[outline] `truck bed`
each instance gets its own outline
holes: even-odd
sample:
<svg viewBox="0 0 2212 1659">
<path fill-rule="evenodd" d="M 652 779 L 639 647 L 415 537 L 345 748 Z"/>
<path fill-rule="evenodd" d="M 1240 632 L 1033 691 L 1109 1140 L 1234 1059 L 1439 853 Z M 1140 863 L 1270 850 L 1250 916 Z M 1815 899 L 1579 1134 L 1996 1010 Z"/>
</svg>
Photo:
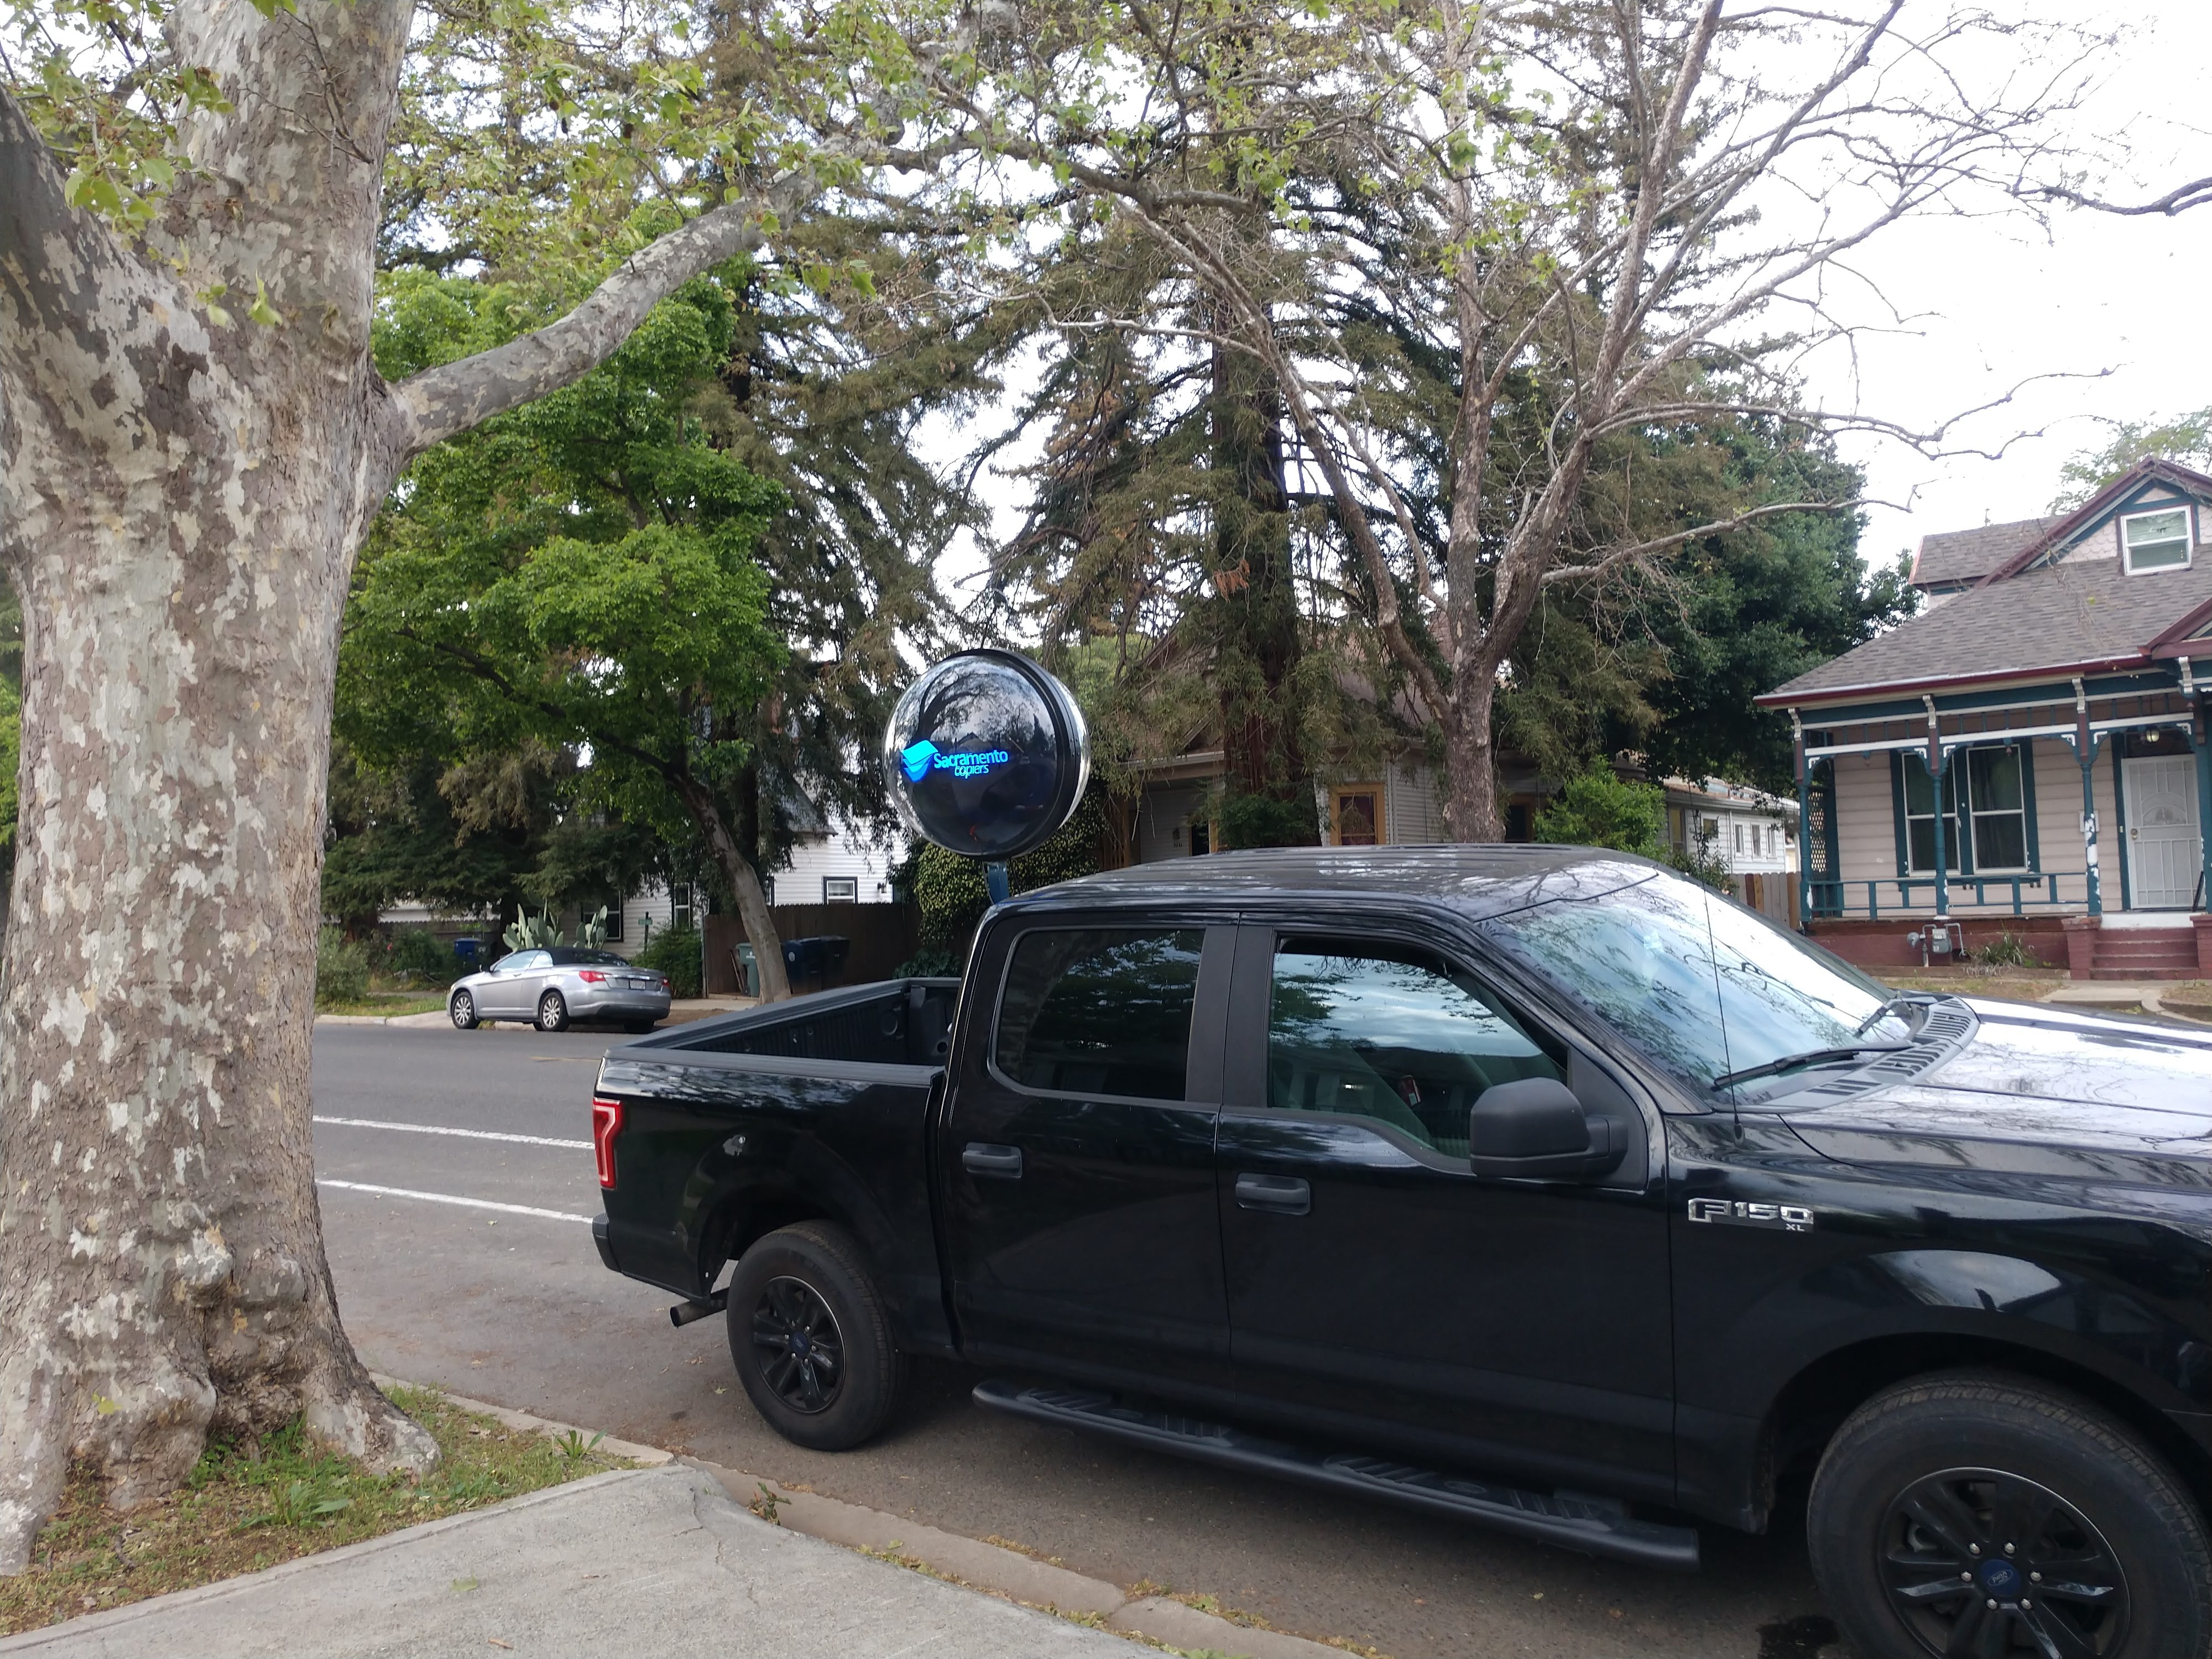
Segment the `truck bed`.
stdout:
<svg viewBox="0 0 2212 1659">
<path fill-rule="evenodd" d="M 833 1194 L 878 1268 L 903 1344 L 923 1349 L 951 1346 L 927 1189 L 914 1175 L 927 1167 L 930 1105 L 943 1079 L 959 981 L 915 978 L 838 989 L 676 1028 L 611 1048 L 602 1062 L 597 1095 L 623 1103 L 602 1253 L 617 1270 L 690 1298 L 709 1294 L 726 1261 L 762 1232 L 819 1212 L 820 1195 Z"/>
</svg>

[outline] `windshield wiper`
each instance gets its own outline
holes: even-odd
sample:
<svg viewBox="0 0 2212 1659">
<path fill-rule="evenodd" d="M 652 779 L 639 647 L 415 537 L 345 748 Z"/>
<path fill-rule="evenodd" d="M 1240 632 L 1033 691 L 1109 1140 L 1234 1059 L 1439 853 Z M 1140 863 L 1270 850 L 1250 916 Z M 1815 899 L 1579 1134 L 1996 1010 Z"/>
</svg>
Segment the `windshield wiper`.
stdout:
<svg viewBox="0 0 2212 1659">
<path fill-rule="evenodd" d="M 1864 1054 L 1901 1051 L 1915 1046 L 1908 1042 L 1861 1042 L 1810 1050 L 1783 1057 L 1750 1067 L 1724 1073 L 1713 1079 L 1709 1086 L 1715 1091 L 1735 1084 L 1776 1075 L 1804 1066 L 1854 1059 Z"/>
<path fill-rule="evenodd" d="M 1851 1035 L 1855 1038 L 1863 1036 L 1883 1018 L 1901 1011 L 1917 1010 L 1923 1022 L 1927 1011 L 1937 999 L 1936 994 L 1926 993 L 1899 994 L 1887 1000 L 1856 1027 Z M 1908 1020 L 1908 1029 L 1917 1033 L 1919 1023 Z"/>
</svg>

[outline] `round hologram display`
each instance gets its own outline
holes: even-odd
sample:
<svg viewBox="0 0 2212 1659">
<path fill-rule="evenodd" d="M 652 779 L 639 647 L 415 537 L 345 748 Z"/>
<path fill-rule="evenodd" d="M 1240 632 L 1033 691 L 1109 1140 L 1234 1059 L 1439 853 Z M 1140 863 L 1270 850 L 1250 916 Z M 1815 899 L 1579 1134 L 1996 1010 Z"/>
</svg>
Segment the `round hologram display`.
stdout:
<svg viewBox="0 0 2212 1659">
<path fill-rule="evenodd" d="M 1066 822 L 1083 795 L 1090 765 L 1087 729 L 1071 694 L 1055 678 L 1018 653 L 984 648 L 948 657 L 926 671 L 902 696 L 887 730 L 884 761 L 892 798 L 909 830 L 948 850 L 989 860 L 1005 860 L 1035 849 Z"/>
</svg>

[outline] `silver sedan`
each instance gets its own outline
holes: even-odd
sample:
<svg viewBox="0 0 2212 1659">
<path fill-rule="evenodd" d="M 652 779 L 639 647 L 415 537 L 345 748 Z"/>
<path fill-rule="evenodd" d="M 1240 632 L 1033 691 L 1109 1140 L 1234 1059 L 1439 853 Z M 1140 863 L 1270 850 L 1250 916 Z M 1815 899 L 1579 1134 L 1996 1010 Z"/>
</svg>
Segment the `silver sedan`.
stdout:
<svg viewBox="0 0 2212 1659">
<path fill-rule="evenodd" d="M 634 1032 L 647 1031 L 670 1012 L 670 981 L 658 971 L 636 966 L 612 952 L 588 948 L 556 946 L 513 951 L 486 969 L 459 980 L 448 992 L 448 1009 L 453 1025 L 464 1030 L 492 1020 L 530 1021 L 545 1031 L 562 1031 L 575 1020 L 617 1021 Z"/>
</svg>

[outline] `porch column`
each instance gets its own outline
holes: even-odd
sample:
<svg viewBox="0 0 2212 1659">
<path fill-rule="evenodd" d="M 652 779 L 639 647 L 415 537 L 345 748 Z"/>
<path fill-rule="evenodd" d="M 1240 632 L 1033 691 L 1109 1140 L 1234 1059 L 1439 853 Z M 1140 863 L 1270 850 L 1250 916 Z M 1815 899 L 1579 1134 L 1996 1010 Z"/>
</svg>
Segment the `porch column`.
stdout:
<svg viewBox="0 0 2212 1659">
<path fill-rule="evenodd" d="M 1931 769 L 1934 811 L 1934 857 L 1936 882 L 1935 914 L 1939 920 L 1948 918 L 1948 882 L 1947 830 L 1944 787 L 1950 758 L 1946 753 Z"/>
<path fill-rule="evenodd" d="M 2078 677 L 2073 681 L 2076 702 L 2076 728 L 2074 744 L 2081 774 L 2083 801 L 2081 828 L 2084 841 L 2087 915 L 2101 917 L 2102 908 L 2094 778 L 2096 746 L 2090 730 L 2084 684 Z"/>
<path fill-rule="evenodd" d="M 2201 882 L 2198 902 L 2212 911 L 2212 703 L 2208 702 L 2204 687 L 2191 684 L 2195 702 L 2196 772 L 2199 817 Z M 2189 666 L 2187 659 L 2184 659 L 2185 669 Z"/>
<path fill-rule="evenodd" d="M 1798 842 L 1800 869 L 1798 919 L 1801 929 L 1809 923 L 1813 914 L 1810 894 L 1811 836 L 1809 770 L 1802 720 L 1796 709 L 1790 710 L 1793 731 L 1794 754 L 1800 819 Z M 2200 762 L 2200 783 L 2206 781 L 2209 769 Z M 2212 848 L 2212 830 L 2208 830 L 2207 846 Z M 2212 817 L 2206 817 L 2207 826 L 2212 826 Z"/>
<path fill-rule="evenodd" d="M 1945 783 L 1949 761 L 1941 739 L 1939 718 L 1932 696 L 1923 696 L 1927 720 L 1927 753 L 1923 761 L 1931 781 L 1936 888 L 1935 915 L 1938 920 L 1948 918 L 1948 871 Z"/>
</svg>

